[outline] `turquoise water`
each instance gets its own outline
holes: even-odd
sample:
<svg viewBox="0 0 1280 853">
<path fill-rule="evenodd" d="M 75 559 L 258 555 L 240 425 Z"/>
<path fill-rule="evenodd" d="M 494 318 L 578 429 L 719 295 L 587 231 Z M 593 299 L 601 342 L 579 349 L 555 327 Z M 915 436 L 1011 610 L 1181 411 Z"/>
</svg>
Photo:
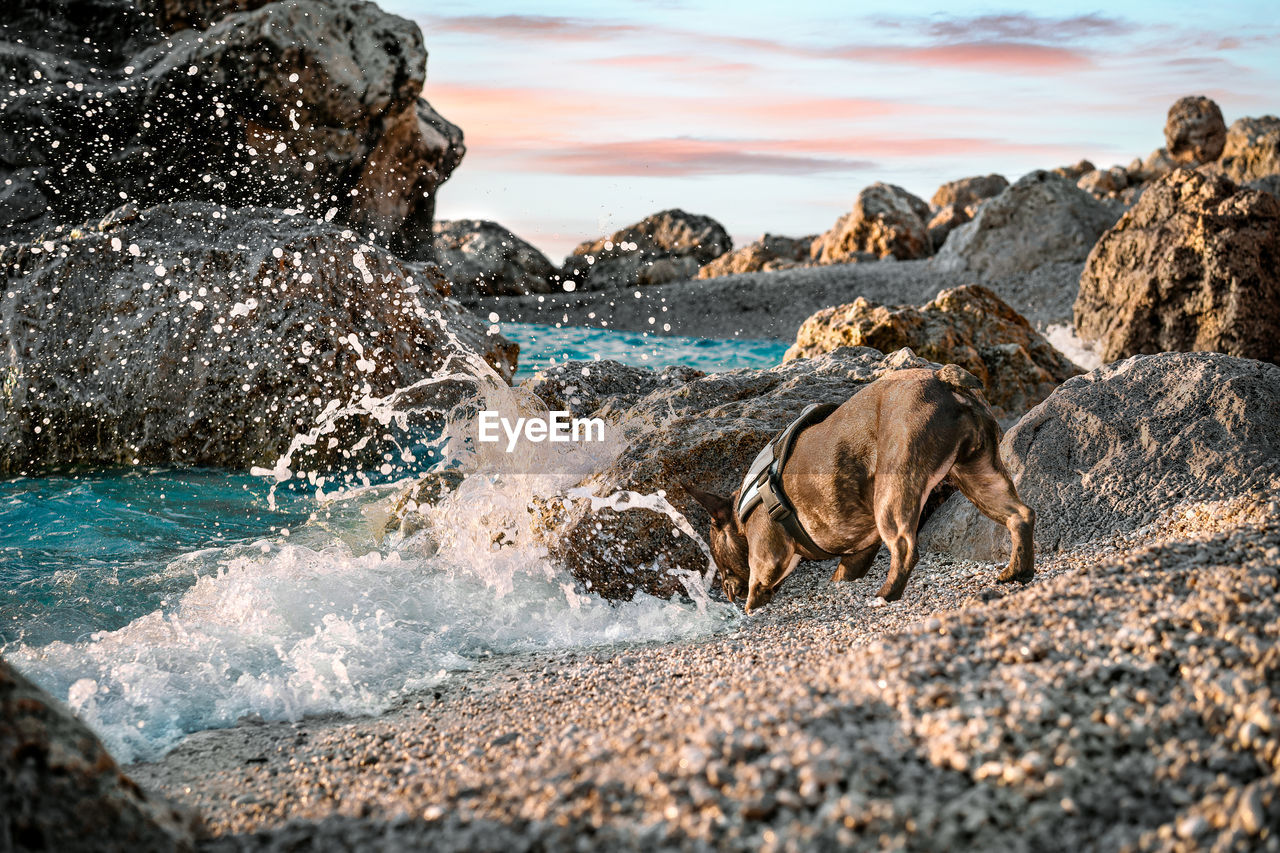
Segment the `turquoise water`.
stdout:
<svg viewBox="0 0 1280 853">
<path fill-rule="evenodd" d="M 517 379 L 531 376 L 536 372 L 566 360 L 601 359 L 659 370 L 669 365 L 681 364 L 711 373 L 743 368 L 761 369 L 781 363 L 787 344 L 777 340 L 735 339 L 713 339 L 660 335 L 653 333 L 606 330 L 589 327 L 502 323 L 500 329 L 503 335 L 521 346 Z"/>
<path fill-rule="evenodd" d="M 79 472 L 0 482 L 0 653 L 81 715 L 122 761 L 156 756 L 194 730 L 230 725 L 245 714 L 289 720 L 312 713 L 378 713 L 402 696 L 463 671 L 487 655 L 542 649 L 692 637 L 723 629 L 737 612 L 708 598 L 695 577 L 689 600 L 667 601 L 640 596 L 620 606 L 583 592 L 547 555 L 531 527 L 529 505 L 564 491 L 608 462 L 599 448 L 584 444 L 540 467 L 524 458 L 485 463 L 431 513 L 428 539 L 388 533 L 386 501 L 394 486 L 374 487 L 339 502 L 323 502 L 305 491 L 277 490 L 274 509 L 268 502 L 269 479 L 231 472 L 138 467 Z M 507 326 L 502 330 L 521 344 L 522 376 L 566 358 L 608 358 L 657 368 L 678 362 L 707 370 L 769 366 L 781 360 L 782 344 L 756 341 L 704 341 L 585 329 Z M 504 547 L 495 547 L 494 531 L 502 531 Z"/>
</svg>

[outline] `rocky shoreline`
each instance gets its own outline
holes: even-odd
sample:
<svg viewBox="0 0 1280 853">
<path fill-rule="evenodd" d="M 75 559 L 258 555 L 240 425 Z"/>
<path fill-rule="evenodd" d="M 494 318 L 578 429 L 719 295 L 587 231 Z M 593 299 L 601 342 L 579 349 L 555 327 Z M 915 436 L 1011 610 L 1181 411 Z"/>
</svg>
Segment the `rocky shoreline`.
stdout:
<svg viewBox="0 0 1280 853">
<path fill-rule="evenodd" d="M 1280 712 L 1274 669 L 1280 502 L 1255 493 L 1224 502 L 1181 504 L 1135 532 L 1065 552 L 1041 564 L 1036 583 L 1020 590 L 993 587 L 997 566 L 927 554 L 913 576 L 911 593 L 898 603 L 877 606 L 872 596 L 888 567 L 884 554 L 860 583 L 832 586 L 822 564 L 802 569 L 770 607 L 703 641 L 520 656 L 468 673 L 377 718 L 254 724 L 194 736 L 159 762 L 129 767 L 136 780 L 205 816 L 212 850 L 364 849 L 525 850 L 576 847 L 623 849 L 958 849 L 1063 850 L 1274 849 L 1280 810 Z"/>
</svg>

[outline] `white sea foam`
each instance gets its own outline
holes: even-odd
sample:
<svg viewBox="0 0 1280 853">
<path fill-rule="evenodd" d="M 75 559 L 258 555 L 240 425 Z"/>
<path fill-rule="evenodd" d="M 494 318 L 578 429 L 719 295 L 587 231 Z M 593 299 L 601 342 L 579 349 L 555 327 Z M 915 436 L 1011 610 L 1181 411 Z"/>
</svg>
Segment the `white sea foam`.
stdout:
<svg viewBox="0 0 1280 853">
<path fill-rule="evenodd" d="M 523 442 L 514 454 L 476 439 L 475 409 L 486 406 L 512 417 L 546 414 L 542 402 L 521 388 L 509 388 L 470 363 L 481 397 L 454 413 L 445 427 L 446 465 L 467 474 L 459 487 L 438 504 L 419 507 L 422 530 L 385 536 L 388 486 L 320 492 L 313 522 L 264 541 L 196 551 L 170 564 L 169 573 L 194 573 L 196 582 L 169 605 L 118 629 L 73 642 L 11 648 L 5 653 L 13 663 L 66 701 L 123 761 L 155 757 L 191 731 L 234 724 L 244 714 L 284 720 L 331 712 L 379 713 L 407 694 L 430 686 L 492 654 L 615 643 L 689 638 L 713 632 L 735 619 L 736 610 L 708 599 L 705 578 L 691 572 L 685 580 L 689 598 L 667 602 L 641 594 L 626 604 L 611 604 L 579 588 L 565 571 L 548 560 L 535 508 L 614 460 L 622 445 L 616 428 L 601 442 L 557 444 Z M 333 431 L 338 418 L 360 415 L 383 427 L 402 416 L 404 393 L 381 399 L 363 398 L 330 408 L 315 429 L 300 437 L 274 467 L 261 472 L 282 480 L 316 474 L 295 470 L 293 455 Z M 627 494 L 599 499 L 619 508 L 642 507 L 679 516 L 660 496 Z M 461 374 L 456 363 L 441 375 L 455 382 Z"/>
<path fill-rule="evenodd" d="M 1073 362 L 1087 371 L 1101 366 L 1101 359 L 1094 349 L 1079 338 L 1072 323 L 1050 325 L 1044 331 L 1044 336 L 1048 342 Z"/>
</svg>

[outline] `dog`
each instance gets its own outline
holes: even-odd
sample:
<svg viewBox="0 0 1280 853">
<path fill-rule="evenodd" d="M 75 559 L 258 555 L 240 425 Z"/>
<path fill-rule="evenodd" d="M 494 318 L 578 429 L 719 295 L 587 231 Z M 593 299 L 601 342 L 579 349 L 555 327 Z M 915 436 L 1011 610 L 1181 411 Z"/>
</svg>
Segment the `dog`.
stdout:
<svg viewBox="0 0 1280 853">
<path fill-rule="evenodd" d="M 746 613 L 766 605 L 801 559 L 820 560 L 840 556 L 833 582 L 855 581 L 866 574 L 883 542 L 892 557 L 888 577 L 877 594 L 888 602 L 900 599 L 917 560 L 917 531 L 925 502 L 935 486 L 948 478 L 981 512 L 1009 530 L 1013 547 L 1010 563 L 998 577 L 999 582 L 1029 582 L 1034 574 L 1034 511 L 1021 501 L 999 455 L 1000 427 L 980 392 L 982 381 L 956 365 L 936 371 L 927 368 L 896 371 L 868 384 L 816 423 L 800 423 L 789 439 L 792 452 L 755 481 L 741 486 L 731 500 L 682 483 L 684 490 L 707 510 L 712 520 L 709 543 L 725 594 L 732 602 L 745 593 Z M 741 500 L 755 484 L 772 500 Z"/>
</svg>

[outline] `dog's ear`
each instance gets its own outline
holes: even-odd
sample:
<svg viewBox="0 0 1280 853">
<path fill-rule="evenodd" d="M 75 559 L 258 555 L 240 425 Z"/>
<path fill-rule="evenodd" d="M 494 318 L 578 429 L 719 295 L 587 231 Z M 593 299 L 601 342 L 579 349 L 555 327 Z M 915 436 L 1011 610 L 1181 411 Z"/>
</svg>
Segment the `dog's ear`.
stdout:
<svg viewBox="0 0 1280 853">
<path fill-rule="evenodd" d="M 733 507 L 731 502 L 727 499 L 700 489 L 690 484 L 683 482 L 681 484 L 685 491 L 699 503 L 711 516 L 714 523 L 720 526 L 728 525 L 733 517 Z"/>
</svg>

